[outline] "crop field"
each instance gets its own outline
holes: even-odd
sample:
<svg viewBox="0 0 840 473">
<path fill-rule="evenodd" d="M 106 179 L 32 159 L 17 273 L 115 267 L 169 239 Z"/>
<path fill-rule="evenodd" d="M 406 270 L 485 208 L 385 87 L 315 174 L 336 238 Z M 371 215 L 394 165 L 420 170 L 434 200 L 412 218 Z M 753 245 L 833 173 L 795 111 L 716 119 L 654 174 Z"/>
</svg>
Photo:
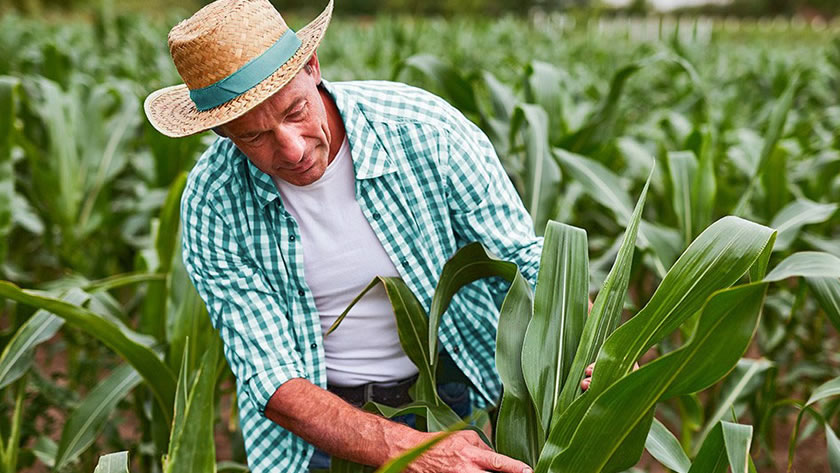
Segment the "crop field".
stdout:
<svg viewBox="0 0 840 473">
<path fill-rule="evenodd" d="M 497 363 L 505 388 L 500 409 L 476 420 L 495 427 L 488 440 L 498 451 L 530 463 L 539 472 L 765 472 L 840 473 L 840 25 L 781 20 L 758 21 L 579 19 L 566 16 L 540 16 L 529 19 L 334 18 L 318 53 L 324 77 L 332 81 L 364 79 L 398 80 L 429 90 L 448 100 L 486 133 L 546 244 L 536 293 L 524 288 L 518 270 L 469 245 L 445 267 L 435 297 L 447 302 L 464 282 L 448 272 L 467 262 L 484 264 L 481 276 L 500 276 L 512 282 L 501 308 Z M 211 133 L 175 140 L 162 136 L 146 121 L 141 104 L 150 91 L 181 82 L 166 48 L 166 31 L 184 15 L 142 16 L 103 9 L 87 17 L 40 20 L 8 14 L 0 17 L 0 440 L 0 472 L 117 472 L 248 471 L 235 402 L 235 381 L 221 352 L 222 344 L 181 262 L 179 204 L 188 171 L 215 136 Z M 427 335 L 405 350 L 429 374 L 415 401 L 427 403 L 425 428 L 440 431 L 460 420 L 442 406 L 434 387 L 436 339 Z M 428 314 L 397 310 L 398 324 L 440 320 L 440 305 Z M 597 374 L 587 395 L 575 390 L 586 365 L 597 360 Z M 366 471 L 362 466 L 334 461 L 335 471 Z M 550 289 L 562 287 L 572 295 L 557 303 Z M 390 294 L 405 290 L 397 282 L 381 280 Z M 553 389 L 540 382 L 546 375 L 558 380 Z M 562 275 L 549 269 L 563 263 L 570 270 Z M 546 309 L 548 300 L 569 310 Z M 587 317 L 586 297 L 596 303 Z"/>
</svg>

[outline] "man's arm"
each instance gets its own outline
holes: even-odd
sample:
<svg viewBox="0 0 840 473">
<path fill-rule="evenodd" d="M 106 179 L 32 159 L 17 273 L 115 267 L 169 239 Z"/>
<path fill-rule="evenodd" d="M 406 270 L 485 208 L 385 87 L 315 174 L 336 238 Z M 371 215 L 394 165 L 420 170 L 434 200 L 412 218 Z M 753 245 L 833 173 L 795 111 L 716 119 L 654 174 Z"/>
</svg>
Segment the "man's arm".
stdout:
<svg viewBox="0 0 840 473">
<path fill-rule="evenodd" d="M 333 394 L 316 386 L 305 380 L 300 378 L 287 381 L 272 395 L 265 412 L 265 416 L 331 455 L 367 465 L 378 466 L 404 451 L 430 438 L 436 434 L 419 432 L 409 427 L 357 409 Z M 415 473 L 464 473 L 491 470 L 507 473 L 527 473 L 531 471 L 526 464 L 494 452 L 482 442 L 476 433 L 471 431 L 462 431 L 454 434 L 439 443 L 415 461 L 407 471 Z"/>
<path fill-rule="evenodd" d="M 492 144 L 482 130 L 453 108 L 450 128 L 448 132 L 447 187 L 450 192 L 449 204 L 453 230 L 458 238 L 465 242 L 478 241 L 499 258 L 516 263 L 526 280 L 535 287 L 544 238 L 536 236 L 531 218 L 502 165 Z M 509 285 L 496 279 L 491 285 L 495 292 L 503 294 Z"/>
</svg>

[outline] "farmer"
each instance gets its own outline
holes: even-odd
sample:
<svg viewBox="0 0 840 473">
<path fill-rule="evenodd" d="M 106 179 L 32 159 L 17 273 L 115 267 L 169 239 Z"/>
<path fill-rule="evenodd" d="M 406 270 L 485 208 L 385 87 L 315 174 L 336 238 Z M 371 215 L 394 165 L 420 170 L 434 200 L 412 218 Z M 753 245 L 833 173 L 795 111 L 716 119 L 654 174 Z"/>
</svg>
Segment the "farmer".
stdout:
<svg viewBox="0 0 840 473">
<path fill-rule="evenodd" d="M 221 136 L 204 152 L 191 172 L 182 198 L 183 258 L 187 270 L 224 342 L 224 353 L 237 380 L 238 407 L 249 466 L 253 472 L 298 472 L 327 467 L 330 455 L 375 466 L 433 436 L 358 409 L 369 400 L 397 407 L 411 401 L 408 392 L 418 371 L 401 347 L 390 302 L 381 284 L 369 292 L 352 309 L 337 331 L 324 338 L 326 329 L 375 276 L 401 277 L 427 311 L 443 264 L 461 245 L 477 240 L 498 257 L 515 262 L 531 285 L 535 285 L 542 242 L 487 137 L 458 111 L 438 97 L 408 85 L 378 81 L 330 83 L 322 79 L 316 51 L 331 18 L 332 0 L 316 20 L 294 33 L 267 0 L 217 0 L 174 27 L 169 34 L 170 52 L 184 84 L 154 91 L 145 102 L 146 115 L 157 130 L 170 137 L 181 137 L 212 129 Z M 461 415 L 496 402 L 502 388 L 493 362 L 499 300 L 508 286 L 499 280 L 476 281 L 459 292 L 443 318 L 439 333 L 442 369 L 439 388 L 443 399 Z M 470 430 L 446 438 L 412 465 L 411 472 L 529 471 L 526 464 L 493 452 Z M 398 419 L 411 425 L 411 416 Z"/>
</svg>

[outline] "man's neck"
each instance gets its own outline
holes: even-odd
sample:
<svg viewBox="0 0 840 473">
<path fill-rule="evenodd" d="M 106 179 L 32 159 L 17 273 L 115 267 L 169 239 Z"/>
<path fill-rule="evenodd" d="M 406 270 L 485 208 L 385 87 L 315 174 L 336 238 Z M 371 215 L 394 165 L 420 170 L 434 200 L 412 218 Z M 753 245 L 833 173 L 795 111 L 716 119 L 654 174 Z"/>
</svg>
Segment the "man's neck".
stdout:
<svg viewBox="0 0 840 473">
<path fill-rule="evenodd" d="M 332 97 L 323 86 L 319 85 L 318 90 L 325 108 L 331 137 L 330 142 L 330 147 L 328 160 L 328 164 L 332 162 L 341 147 L 346 134 L 345 129 L 341 115 Z"/>
</svg>

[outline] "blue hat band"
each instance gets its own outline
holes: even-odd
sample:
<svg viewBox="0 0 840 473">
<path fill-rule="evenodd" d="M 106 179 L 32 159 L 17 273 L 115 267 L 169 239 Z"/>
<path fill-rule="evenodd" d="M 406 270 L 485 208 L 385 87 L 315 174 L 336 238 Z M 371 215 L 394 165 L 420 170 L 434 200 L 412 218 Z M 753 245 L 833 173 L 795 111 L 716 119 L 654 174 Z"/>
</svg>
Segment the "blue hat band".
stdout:
<svg viewBox="0 0 840 473">
<path fill-rule="evenodd" d="M 209 110 L 232 100 L 254 87 L 275 72 L 297 52 L 302 43 L 293 30 L 287 29 L 285 33 L 267 50 L 224 79 L 201 89 L 190 90 L 190 96 L 199 111 Z"/>
</svg>

